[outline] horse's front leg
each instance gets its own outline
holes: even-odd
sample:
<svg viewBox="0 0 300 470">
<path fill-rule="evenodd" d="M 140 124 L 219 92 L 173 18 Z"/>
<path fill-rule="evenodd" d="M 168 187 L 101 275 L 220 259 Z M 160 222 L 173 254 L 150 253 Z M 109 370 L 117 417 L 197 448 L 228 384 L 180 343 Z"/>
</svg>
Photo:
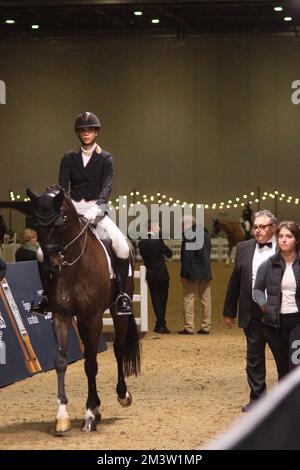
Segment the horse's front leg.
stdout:
<svg viewBox="0 0 300 470">
<path fill-rule="evenodd" d="M 86 404 L 86 413 L 80 430 L 88 432 L 97 430 L 97 425 L 101 419 L 101 415 L 99 409 L 101 402 L 97 393 L 96 378 L 98 371 L 97 356 L 99 341 L 102 330 L 102 317 L 98 314 L 95 318 L 86 320 L 87 324 L 79 320 L 77 324 L 81 339 L 84 345 L 85 350 L 84 353 L 85 360 L 84 367 L 88 382 L 88 396 Z"/>
<path fill-rule="evenodd" d="M 57 314 L 53 314 L 53 318 L 52 325 L 57 345 L 57 349 L 55 359 L 55 367 L 57 375 L 58 385 L 58 412 L 57 412 L 55 429 L 56 435 L 62 435 L 71 429 L 71 422 L 68 414 L 67 407 L 68 402 L 65 391 L 65 375 L 68 363 L 67 360 L 67 337 L 71 322 L 71 317 L 64 318 Z"/>
</svg>

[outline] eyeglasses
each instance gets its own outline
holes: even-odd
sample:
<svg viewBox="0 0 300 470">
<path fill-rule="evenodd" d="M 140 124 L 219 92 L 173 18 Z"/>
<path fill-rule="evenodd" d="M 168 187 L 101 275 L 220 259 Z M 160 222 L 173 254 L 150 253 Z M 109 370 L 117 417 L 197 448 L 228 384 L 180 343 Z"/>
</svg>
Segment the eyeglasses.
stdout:
<svg viewBox="0 0 300 470">
<path fill-rule="evenodd" d="M 272 223 L 268 223 L 270 224 L 264 224 L 266 225 L 261 224 L 257 225 L 253 225 L 252 230 L 254 231 L 258 229 L 259 230 L 265 230 L 268 226 L 275 225 Z"/>
</svg>

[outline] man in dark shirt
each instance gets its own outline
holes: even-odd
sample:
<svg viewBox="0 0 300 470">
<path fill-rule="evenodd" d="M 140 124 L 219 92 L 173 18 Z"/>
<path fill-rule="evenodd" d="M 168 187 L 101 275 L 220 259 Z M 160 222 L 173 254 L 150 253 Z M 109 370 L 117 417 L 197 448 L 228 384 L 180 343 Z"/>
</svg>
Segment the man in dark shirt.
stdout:
<svg viewBox="0 0 300 470">
<path fill-rule="evenodd" d="M 160 228 L 158 222 L 149 222 L 148 227 L 147 239 L 140 240 L 139 245 L 139 249 L 145 265 L 147 269 L 146 278 L 150 292 L 151 298 L 156 319 L 156 323 L 154 331 L 161 334 L 168 334 L 170 332 L 166 325 L 166 319 L 165 319 L 169 285 L 169 274 L 165 262 L 165 258 L 171 258 L 173 253 L 165 244 L 161 238 L 159 238 Z"/>
</svg>

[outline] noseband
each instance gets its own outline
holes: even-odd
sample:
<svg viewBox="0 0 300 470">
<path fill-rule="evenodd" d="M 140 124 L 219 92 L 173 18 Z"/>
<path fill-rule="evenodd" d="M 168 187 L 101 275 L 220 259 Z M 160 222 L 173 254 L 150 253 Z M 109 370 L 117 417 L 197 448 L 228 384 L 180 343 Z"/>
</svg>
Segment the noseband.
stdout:
<svg viewBox="0 0 300 470">
<path fill-rule="evenodd" d="M 45 253 L 46 258 L 50 265 L 51 272 L 61 271 L 64 267 L 69 266 L 73 266 L 82 257 L 86 247 L 87 237 L 87 229 L 89 225 L 89 221 L 84 222 L 80 219 L 81 224 L 84 224 L 83 228 L 77 236 L 68 243 L 66 244 L 59 243 L 47 244 L 42 245 L 42 248 Z M 44 227 L 49 227 L 52 225 L 56 228 L 66 229 L 69 225 L 69 221 L 68 217 L 64 214 L 63 207 L 57 213 L 50 216 L 42 216 L 41 214 L 35 213 L 35 216 L 38 221 L 38 223 Z M 67 251 L 84 233 L 85 235 L 82 251 L 76 259 L 71 262 L 65 260 L 65 255 Z M 53 263 L 50 258 L 52 254 L 57 254 L 59 258 L 57 265 Z"/>
</svg>

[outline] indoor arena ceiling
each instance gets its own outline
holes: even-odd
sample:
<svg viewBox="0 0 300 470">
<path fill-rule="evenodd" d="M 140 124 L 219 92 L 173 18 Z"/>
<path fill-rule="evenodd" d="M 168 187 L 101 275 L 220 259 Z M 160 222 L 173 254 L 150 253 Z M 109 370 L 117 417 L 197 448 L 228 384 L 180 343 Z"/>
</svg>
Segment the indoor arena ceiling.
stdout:
<svg viewBox="0 0 300 470">
<path fill-rule="evenodd" d="M 0 1 L 0 38 L 20 38 L 63 37 L 74 36 L 87 37 L 97 35 L 112 37 L 176 37 L 180 38 L 198 36 L 204 34 L 230 34 L 241 33 L 245 34 L 288 33 L 298 34 L 300 30 L 300 0 L 268 1 L 261 0 L 241 1 L 225 0 L 221 1 L 215 0 L 196 0 L 192 1 L 160 0 L 137 1 L 131 0 L 98 0 L 57 1 L 46 0 L 40 1 L 28 0 Z M 274 7 L 282 7 L 281 11 L 276 11 Z"/>
</svg>

